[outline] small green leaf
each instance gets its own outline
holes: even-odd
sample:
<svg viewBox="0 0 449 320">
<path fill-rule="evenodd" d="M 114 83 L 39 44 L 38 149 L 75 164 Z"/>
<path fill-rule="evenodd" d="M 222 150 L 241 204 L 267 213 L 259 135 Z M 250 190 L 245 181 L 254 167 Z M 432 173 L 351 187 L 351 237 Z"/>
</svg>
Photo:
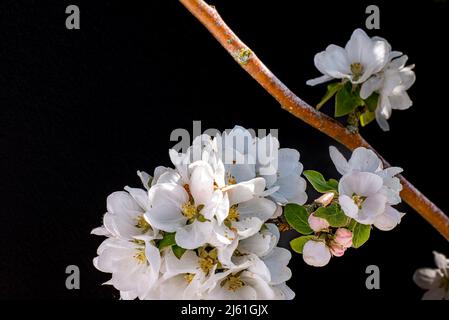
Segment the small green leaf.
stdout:
<svg viewBox="0 0 449 320">
<path fill-rule="evenodd" d="M 327 91 L 325 95 L 316 107 L 317 111 L 318 110 L 328 101 L 340 90 L 344 87 L 344 83 L 340 82 L 336 83 L 333 83 L 328 85 L 327 87 Z"/>
<path fill-rule="evenodd" d="M 339 182 L 334 179 L 330 179 L 329 181 L 326 181 L 322 174 L 316 171 L 312 170 L 305 170 L 303 173 L 307 180 L 311 183 L 315 190 L 321 193 L 325 193 L 335 191 L 335 193 L 338 189 L 338 183 Z"/>
<path fill-rule="evenodd" d="M 290 245 L 293 251 L 298 252 L 296 253 L 302 254 L 304 246 L 307 242 L 311 240 L 316 239 L 316 236 L 312 235 L 307 235 L 309 236 L 303 236 L 296 238 L 291 241 L 290 240 Z"/>
<path fill-rule="evenodd" d="M 333 227 L 342 227 L 346 226 L 349 222 L 349 218 L 345 215 L 340 206 L 340 205 L 334 203 L 334 204 L 331 205 L 327 207 L 322 207 L 318 208 L 314 214 L 315 217 L 323 218 L 324 219 Z"/>
<path fill-rule="evenodd" d="M 360 122 L 362 126 L 363 127 L 370 123 L 371 122 L 375 119 L 375 112 L 372 112 L 368 110 L 361 114 L 360 117 Z"/>
<path fill-rule="evenodd" d="M 360 98 L 359 94 L 359 90 L 353 90 L 352 85 L 349 81 L 336 95 L 335 112 L 335 117 L 339 117 L 344 116 L 350 113 L 360 106 L 364 106 L 364 101 Z"/>
<path fill-rule="evenodd" d="M 355 223 L 355 224 L 352 231 L 353 232 L 353 236 L 352 240 L 354 248 L 358 248 L 362 246 L 369 238 L 370 236 L 371 226 L 369 225 L 364 225 L 359 223 Z"/>
<path fill-rule="evenodd" d="M 165 248 L 170 247 L 174 245 L 176 245 L 175 237 L 175 233 L 165 233 L 163 237 L 159 242 L 158 244 L 158 248 L 161 250 Z"/>
<path fill-rule="evenodd" d="M 172 250 L 175 256 L 179 259 L 181 258 L 186 251 L 187 250 L 176 245 L 173 245 L 172 248 Z"/>
<path fill-rule="evenodd" d="M 374 93 L 366 99 L 365 98 L 364 102 L 369 111 L 374 112 L 378 106 L 379 94 L 375 93 Z"/>
<path fill-rule="evenodd" d="M 300 233 L 305 235 L 313 233 L 313 231 L 308 224 L 308 220 L 309 214 L 304 207 L 297 204 L 287 204 L 284 209 L 284 215 L 287 221 L 291 227 Z"/>
<path fill-rule="evenodd" d="M 332 190 L 338 191 L 338 186 L 339 182 L 337 180 L 333 179 L 329 179 L 327 182 L 328 186 L 329 186 L 333 189 Z"/>
</svg>

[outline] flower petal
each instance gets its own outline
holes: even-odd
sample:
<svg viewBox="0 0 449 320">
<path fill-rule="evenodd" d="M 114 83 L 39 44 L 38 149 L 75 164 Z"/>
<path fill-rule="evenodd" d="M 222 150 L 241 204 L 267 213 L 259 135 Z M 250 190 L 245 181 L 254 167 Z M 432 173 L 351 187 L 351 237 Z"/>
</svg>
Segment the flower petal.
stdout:
<svg viewBox="0 0 449 320">
<path fill-rule="evenodd" d="M 178 229 L 176 232 L 175 238 L 176 244 L 185 249 L 196 249 L 208 242 L 212 235 L 213 228 L 213 224 L 207 221 L 203 223 L 197 220 L 190 224 Z"/>
<path fill-rule="evenodd" d="M 339 198 L 339 202 L 342 209 L 346 215 L 347 216 L 352 218 L 356 218 L 358 215 L 359 210 L 357 205 L 354 203 L 353 199 L 346 195 L 341 195 Z"/>
<path fill-rule="evenodd" d="M 329 149 L 330 157 L 336 168 L 338 172 L 342 175 L 346 174 L 350 169 L 348 162 L 344 156 L 342 154 L 336 147 L 330 145 Z"/>
<path fill-rule="evenodd" d="M 355 194 L 356 195 L 365 197 L 376 194 L 382 188 L 383 184 L 383 180 L 377 175 L 373 173 L 367 172 L 352 172 L 342 177 L 339 184 L 339 193 L 342 195 L 347 195 L 351 197 Z"/>
</svg>

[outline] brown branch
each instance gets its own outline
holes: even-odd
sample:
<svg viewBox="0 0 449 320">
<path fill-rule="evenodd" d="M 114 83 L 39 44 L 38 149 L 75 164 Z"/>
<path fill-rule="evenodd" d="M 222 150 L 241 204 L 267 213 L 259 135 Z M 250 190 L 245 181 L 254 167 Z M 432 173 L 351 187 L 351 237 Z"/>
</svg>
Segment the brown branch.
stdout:
<svg viewBox="0 0 449 320">
<path fill-rule="evenodd" d="M 268 92 L 280 103 L 283 109 L 342 144 L 351 150 L 361 146 L 372 149 L 379 155 L 386 167 L 390 165 L 363 139 L 360 134 L 352 133 L 337 121 L 315 109 L 299 98 L 282 83 L 232 31 L 221 18 L 214 7 L 207 4 L 201 0 L 179 0 L 183 5 L 200 21 L 241 66 L 245 70 Z M 402 199 L 414 209 L 449 241 L 449 218 L 435 205 L 402 176 L 399 177 L 403 186 L 401 194 Z"/>
</svg>

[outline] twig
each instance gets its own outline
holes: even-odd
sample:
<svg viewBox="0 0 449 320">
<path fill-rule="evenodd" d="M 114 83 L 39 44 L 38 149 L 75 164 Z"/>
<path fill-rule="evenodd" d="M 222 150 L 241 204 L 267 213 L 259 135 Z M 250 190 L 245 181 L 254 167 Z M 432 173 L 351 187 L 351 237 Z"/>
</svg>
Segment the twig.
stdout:
<svg viewBox="0 0 449 320">
<path fill-rule="evenodd" d="M 283 109 L 342 144 L 351 150 L 363 146 L 376 152 L 382 160 L 386 168 L 389 165 L 363 138 L 360 134 L 351 132 L 334 119 L 318 111 L 299 98 L 282 83 L 258 58 L 253 51 L 244 44 L 224 22 L 214 7 L 207 4 L 201 0 L 179 0 L 183 5 L 200 21 L 241 66 L 245 70 L 269 93 L 279 102 Z M 401 175 L 399 177 L 403 186 L 401 194 L 402 199 L 414 209 L 449 241 L 449 218 L 434 204 Z"/>
</svg>

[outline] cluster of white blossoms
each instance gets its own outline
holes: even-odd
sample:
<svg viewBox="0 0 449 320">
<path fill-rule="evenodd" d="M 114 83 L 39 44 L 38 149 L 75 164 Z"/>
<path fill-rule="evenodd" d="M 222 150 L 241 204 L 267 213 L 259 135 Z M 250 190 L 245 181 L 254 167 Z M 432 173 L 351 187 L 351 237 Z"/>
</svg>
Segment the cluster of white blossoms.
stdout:
<svg viewBox="0 0 449 320">
<path fill-rule="evenodd" d="M 401 203 L 400 193 L 402 188 L 399 178 L 395 176 L 402 172 L 402 168 L 396 167 L 391 167 L 384 169 L 381 161 L 377 155 L 371 150 L 362 147 L 355 149 L 349 161 L 334 147 L 330 147 L 330 155 L 332 160 L 338 171 L 342 176 L 339 183 L 339 203 L 345 214 L 359 223 L 366 225 L 373 225 L 377 228 L 383 231 L 389 231 L 399 224 L 404 214 L 396 210 L 392 206 Z"/>
<path fill-rule="evenodd" d="M 316 201 L 321 207 L 335 206 L 331 215 L 334 219 L 340 210 L 348 219 L 331 226 L 327 220 L 320 217 L 316 217 L 314 213 L 310 214 L 308 221 L 309 226 L 317 236 L 313 237 L 306 242 L 302 251 L 304 261 L 310 265 L 320 267 L 328 264 L 332 256 L 341 257 L 347 249 L 353 246 L 354 229 L 358 229 L 357 236 L 361 237 L 361 233 L 366 232 L 366 238 L 356 242 L 365 241 L 369 238 L 369 231 L 372 225 L 383 231 L 389 231 L 399 224 L 404 214 L 392 207 L 402 202 L 399 194 L 402 189 L 402 185 L 396 175 L 402 172 L 402 168 L 394 167 L 383 169 L 382 163 L 378 156 L 372 151 L 362 147 L 355 149 L 349 161 L 334 147 L 330 147 L 330 156 L 337 170 L 342 176 L 338 184 L 338 190 L 325 194 Z M 337 227 L 333 229 L 329 227 Z"/>
<path fill-rule="evenodd" d="M 426 268 L 418 269 L 415 273 L 413 277 L 414 281 L 418 286 L 426 291 L 422 298 L 424 300 L 449 300 L 449 260 L 442 254 L 434 251 L 434 258 L 437 268 L 435 269 Z"/>
<path fill-rule="evenodd" d="M 332 44 L 328 46 L 326 50 L 315 55 L 314 62 L 316 67 L 323 75 L 315 79 L 310 80 L 306 83 L 312 86 L 335 79 L 340 79 L 351 82 L 355 86 L 360 85 L 360 98 L 366 99 L 374 93 L 379 94 L 375 116 L 380 127 L 386 131 L 390 129 L 387 121 L 390 117 L 393 109 L 404 110 L 412 106 L 412 102 L 406 91 L 415 83 L 414 65 L 406 66 L 408 57 L 397 51 L 392 51 L 390 44 L 385 39 L 378 37 L 370 38 L 362 29 L 356 29 L 344 48 Z"/>
<path fill-rule="evenodd" d="M 171 149 L 169 154 L 175 168 L 156 167 L 153 178 L 143 172 L 138 172 L 145 189 L 125 187 L 125 191 L 114 192 L 107 198 L 107 212 L 104 217 L 102 226 L 93 230 L 94 234 L 108 237 L 98 248 L 98 256 L 94 260 L 95 267 L 101 271 L 112 274 L 112 279 L 106 283 L 118 289 L 122 299 L 292 299 L 295 295 L 286 284 L 292 274 L 287 266 L 291 256 L 290 251 L 276 246 L 280 237 L 278 228 L 269 221 L 282 213 L 282 206 L 288 203 L 304 204 L 307 200 L 305 179 L 301 178 L 302 168 L 297 150 L 279 148 L 279 141 L 271 135 L 261 138 L 253 137 L 250 132 L 240 127 L 235 127 L 232 131 L 213 137 L 206 135 L 198 136 L 184 154 Z"/>
</svg>

